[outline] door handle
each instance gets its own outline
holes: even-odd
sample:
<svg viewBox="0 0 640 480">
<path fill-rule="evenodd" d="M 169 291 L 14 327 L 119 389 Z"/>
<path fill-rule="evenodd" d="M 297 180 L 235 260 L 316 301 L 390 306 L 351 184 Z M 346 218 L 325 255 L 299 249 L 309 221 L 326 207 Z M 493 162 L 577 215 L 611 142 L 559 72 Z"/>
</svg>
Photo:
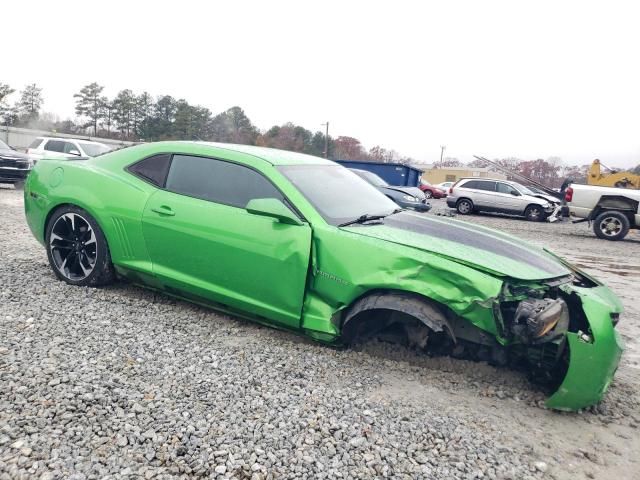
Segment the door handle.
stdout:
<svg viewBox="0 0 640 480">
<path fill-rule="evenodd" d="M 174 216 L 175 214 L 170 207 L 164 205 L 158 208 L 151 208 L 151 212 L 152 211 L 161 215 L 166 216 Z"/>
</svg>

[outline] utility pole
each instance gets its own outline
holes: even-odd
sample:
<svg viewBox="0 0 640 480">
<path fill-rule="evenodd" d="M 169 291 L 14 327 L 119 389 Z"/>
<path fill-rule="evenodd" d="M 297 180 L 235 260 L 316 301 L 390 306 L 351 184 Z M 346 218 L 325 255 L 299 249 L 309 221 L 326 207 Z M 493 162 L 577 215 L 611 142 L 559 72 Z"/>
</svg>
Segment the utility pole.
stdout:
<svg viewBox="0 0 640 480">
<path fill-rule="evenodd" d="M 329 125 L 329 121 L 320 125 L 326 126 L 325 141 L 324 154 L 325 158 L 328 158 L 328 143 L 329 135 L 328 137 Z"/>
<path fill-rule="evenodd" d="M 444 151 L 446 148 L 446 146 L 442 145 L 441 144 L 441 149 L 440 162 L 440 166 L 442 166 L 443 159 L 443 155 Z"/>
</svg>

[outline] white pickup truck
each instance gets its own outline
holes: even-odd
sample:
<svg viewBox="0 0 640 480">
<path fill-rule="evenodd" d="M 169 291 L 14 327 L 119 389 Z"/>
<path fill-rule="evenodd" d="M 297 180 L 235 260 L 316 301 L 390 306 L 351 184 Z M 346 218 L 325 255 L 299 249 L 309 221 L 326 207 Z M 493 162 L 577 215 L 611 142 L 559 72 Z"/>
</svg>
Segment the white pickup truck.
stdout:
<svg viewBox="0 0 640 480">
<path fill-rule="evenodd" d="M 570 215 L 584 221 L 593 222 L 594 233 L 600 238 L 610 240 L 621 240 L 626 236 L 630 229 L 640 229 L 640 190 L 576 184 L 572 184 L 566 189 L 565 196 L 566 205 L 568 206 Z"/>
</svg>

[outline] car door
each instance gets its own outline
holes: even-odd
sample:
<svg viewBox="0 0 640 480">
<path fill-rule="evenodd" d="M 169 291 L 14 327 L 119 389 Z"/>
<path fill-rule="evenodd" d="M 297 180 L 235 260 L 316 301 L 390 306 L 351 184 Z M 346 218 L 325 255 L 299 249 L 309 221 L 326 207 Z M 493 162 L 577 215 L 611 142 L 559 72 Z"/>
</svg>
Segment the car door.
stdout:
<svg viewBox="0 0 640 480">
<path fill-rule="evenodd" d="M 259 315 L 289 327 L 299 327 L 311 246 L 311 229 L 309 225 L 289 225 L 272 218 L 248 213 L 244 208 L 249 200 L 256 198 L 276 198 L 286 203 L 284 196 L 264 175 L 246 166 L 212 158 L 175 154 L 172 158 L 164 189 L 157 190 L 149 199 L 143 213 L 143 231 L 154 273 L 169 290 L 176 289 L 181 296 L 209 302 L 214 302 Z"/>
<path fill-rule="evenodd" d="M 479 180 L 469 180 L 462 187 L 469 190 L 470 194 L 469 196 L 477 208 L 487 210 L 491 210 L 495 208 L 495 200 L 493 196 L 495 192 L 495 182 Z"/>
<path fill-rule="evenodd" d="M 497 182 L 497 188 L 496 197 L 502 211 L 510 213 L 522 213 L 526 205 L 522 205 L 523 201 L 522 196 L 514 187 L 506 183 L 501 182 Z"/>
</svg>

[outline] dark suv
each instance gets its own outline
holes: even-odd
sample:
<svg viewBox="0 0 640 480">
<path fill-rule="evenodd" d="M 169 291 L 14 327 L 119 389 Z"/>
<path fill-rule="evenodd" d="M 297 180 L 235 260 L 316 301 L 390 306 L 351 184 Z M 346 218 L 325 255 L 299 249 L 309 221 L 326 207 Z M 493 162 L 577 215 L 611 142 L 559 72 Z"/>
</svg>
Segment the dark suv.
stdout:
<svg viewBox="0 0 640 480">
<path fill-rule="evenodd" d="M 0 183 L 8 183 L 12 184 L 16 187 L 22 186 L 33 165 L 33 163 L 29 155 L 15 151 L 0 139 Z"/>
</svg>

